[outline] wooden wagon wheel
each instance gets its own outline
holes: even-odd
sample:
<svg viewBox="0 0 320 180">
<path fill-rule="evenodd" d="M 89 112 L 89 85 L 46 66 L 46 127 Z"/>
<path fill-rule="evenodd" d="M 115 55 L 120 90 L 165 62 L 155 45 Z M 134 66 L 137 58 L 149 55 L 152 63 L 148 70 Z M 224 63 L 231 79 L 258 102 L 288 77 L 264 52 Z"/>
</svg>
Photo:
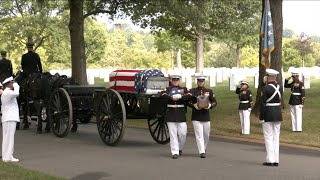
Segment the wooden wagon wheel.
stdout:
<svg viewBox="0 0 320 180">
<path fill-rule="evenodd" d="M 170 142 L 169 130 L 167 125 L 165 121 L 164 120 L 164 115 L 160 114 L 157 114 L 157 115 L 153 117 L 148 119 L 148 124 L 149 130 L 153 139 L 158 143 L 161 144 L 166 144 L 169 142 Z"/>
<path fill-rule="evenodd" d="M 126 111 L 125 106 L 123 100 L 121 96 L 117 91 L 110 89 L 108 89 L 103 95 L 98 105 L 97 110 L 97 125 L 99 134 L 101 138 L 104 143 L 111 146 L 115 146 L 121 142 L 125 131 L 126 121 Z"/>
<path fill-rule="evenodd" d="M 66 90 L 62 88 L 58 88 L 60 89 L 57 89 L 51 94 L 49 102 L 48 115 L 50 126 L 54 134 L 59 137 L 63 137 L 67 135 L 68 135 L 69 132 L 71 127 L 73 116 L 72 102 Z"/>
</svg>

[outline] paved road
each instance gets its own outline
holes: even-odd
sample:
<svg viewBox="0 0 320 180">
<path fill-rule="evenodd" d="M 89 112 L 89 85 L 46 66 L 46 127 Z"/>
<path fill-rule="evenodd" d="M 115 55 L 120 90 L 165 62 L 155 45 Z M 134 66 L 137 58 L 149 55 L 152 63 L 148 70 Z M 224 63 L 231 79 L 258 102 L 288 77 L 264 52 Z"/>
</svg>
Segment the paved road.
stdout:
<svg viewBox="0 0 320 180">
<path fill-rule="evenodd" d="M 264 160 L 265 155 L 263 146 L 258 144 L 234 142 L 233 141 L 214 138 L 210 141 L 206 159 L 202 159 L 198 157 L 194 135 L 188 135 L 186 145 L 184 149 L 183 156 L 176 160 L 171 159 L 169 151 L 169 144 L 165 145 L 160 145 L 154 142 L 147 129 L 127 128 L 123 141 L 120 146 L 114 147 L 110 147 L 103 144 L 98 135 L 95 124 L 79 125 L 79 131 L 64 138 L 58 138 L 51 134 L 43 134 L 39 135 L 35 134 L 35 129 L 25 131 L 21 130 L 16 133 L 16 144 L 15 156 L 21 160 L 18 164 L 24 167 L 41 171 L 51 175 L 77 180 L 170 180 L 266 180 L 274 179 L 285 180 L 320 180 L 320 151 L 315 151 L 281 147 L 280 163 L 280 167 L 267 167 L 260 165 Z"/>
</svg>

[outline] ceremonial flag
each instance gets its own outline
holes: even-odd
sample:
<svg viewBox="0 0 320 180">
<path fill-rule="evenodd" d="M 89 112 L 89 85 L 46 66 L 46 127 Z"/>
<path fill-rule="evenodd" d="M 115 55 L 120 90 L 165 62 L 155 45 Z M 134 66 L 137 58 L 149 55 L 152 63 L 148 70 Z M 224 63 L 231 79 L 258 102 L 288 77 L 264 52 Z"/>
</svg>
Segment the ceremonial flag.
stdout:
<svg viewBox="0 0 320 180">
<path fill-rule="evenodd" d="M 274 39 L 273 28 L 271 12 L 270 8 L 270 4 L 269 0 L 265 0 L 264 3 L 264 7 L 261 26 L 261 31 L 260 35 L 262 39 L 261 40 L 261 46 L 260 44 L 261 52 L 261 64 L 268 68 L 271 66 L 271 54 L 274 49 Z"/>
<path fill-rule="evenodd" d="M 127 91 L 135 91 L 135 77 L 136 73 L 140 72 L 142 70 L 132 70 L 128 69 L 130 70 L 118 70 L 111 72 L 109 76 L 110 86 L 109 88 L 111 89 Z"/>
</svg>

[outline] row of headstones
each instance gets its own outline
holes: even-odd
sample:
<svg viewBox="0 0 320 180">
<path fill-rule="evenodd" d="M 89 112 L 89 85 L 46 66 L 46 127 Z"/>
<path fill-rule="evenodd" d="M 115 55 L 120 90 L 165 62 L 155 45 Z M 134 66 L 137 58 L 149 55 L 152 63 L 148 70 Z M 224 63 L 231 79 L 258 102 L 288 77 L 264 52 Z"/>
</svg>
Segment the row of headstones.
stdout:
<svg viewBox="0 0 320 180">
<path fill-rule="evenodd" d="M 203 75 L 207 75 L 207 82 L 209 81 L 208 85 L 211 87 L 216 87 L 217 83 L 220 83 L 224 81 L 229 80 L 229 90 L 234 91 L 241 81 L 250 78 L 254 78 L 254 87 L 258 89 L 259 81 L 259 68 L 224 68 L 226 67 L 218 68 L 211 68 L 204 68 Z M 182 75 L 182 82 L 185 82 L 187 88 L 192 88 L 192 84 L 197 81 L 194 77 L 195 73 L 195 68 L 170 69 L 167 70 L 163 68 L 161 70 L 166 76 L 175 74 L 176 75 Z M 306 90 L 310 88 L 310 77 L 314 76 L 318 79 L 320 79 L 320 67 L 313 67 L 311 68 L 299 68 L 301 69 L 293 68 L 289 68 L 288 73 L 295 71 L 300 72 L 300 79 L 304 82 Z M 102 78 L 105 82 L 109 82 L 109 74 L 116 69 L 87 69 L 87 76 L 88 84 L 94 84 L 95 82 L 94 78 L 97 77 Z M 53 74 L 56 73 L 66 75 L 70 77 L 71 75 L 71 69 L 65 70 L 52 70 L 49 72 Z M 283 76 L 283 80 L 287 77 Z"/>
</svg>

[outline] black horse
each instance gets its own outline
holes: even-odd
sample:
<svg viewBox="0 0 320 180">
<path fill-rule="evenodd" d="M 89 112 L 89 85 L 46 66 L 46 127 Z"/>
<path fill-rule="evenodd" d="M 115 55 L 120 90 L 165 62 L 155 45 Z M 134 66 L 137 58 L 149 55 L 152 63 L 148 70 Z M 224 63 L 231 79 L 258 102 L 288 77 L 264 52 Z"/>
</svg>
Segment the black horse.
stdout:
<svg viewBox="0 0 320 180">
<path fill-rule="evenodd" d="M 44 73 L 35 73 L 30 75 L 21 81 L 20 82 L 20 91 L 19 102 L 21 109 L 23 113 L 23 122 L 24 124 L 23 129 L 28 129 L 29 127 L 28 117 L 32 115 L 37 115 L 37 122 L 38 126 L 37 129 L 37 133 L 42 133 L 42 125 L 43 121 L 47 121 L 45 129 L 45 132 L 50 132 L 50 122 L 48 122 L 48 118 L 46 116 L 46 111 L 48 107 L 51 92 L 57 88 L 63 87 L 63 85 L 70 84 L 79 84 L 72 78 L 68 78 L 64 75 L 60 76 L 59 74 L 52 75 L 48 72 Z"/>
</svg>

